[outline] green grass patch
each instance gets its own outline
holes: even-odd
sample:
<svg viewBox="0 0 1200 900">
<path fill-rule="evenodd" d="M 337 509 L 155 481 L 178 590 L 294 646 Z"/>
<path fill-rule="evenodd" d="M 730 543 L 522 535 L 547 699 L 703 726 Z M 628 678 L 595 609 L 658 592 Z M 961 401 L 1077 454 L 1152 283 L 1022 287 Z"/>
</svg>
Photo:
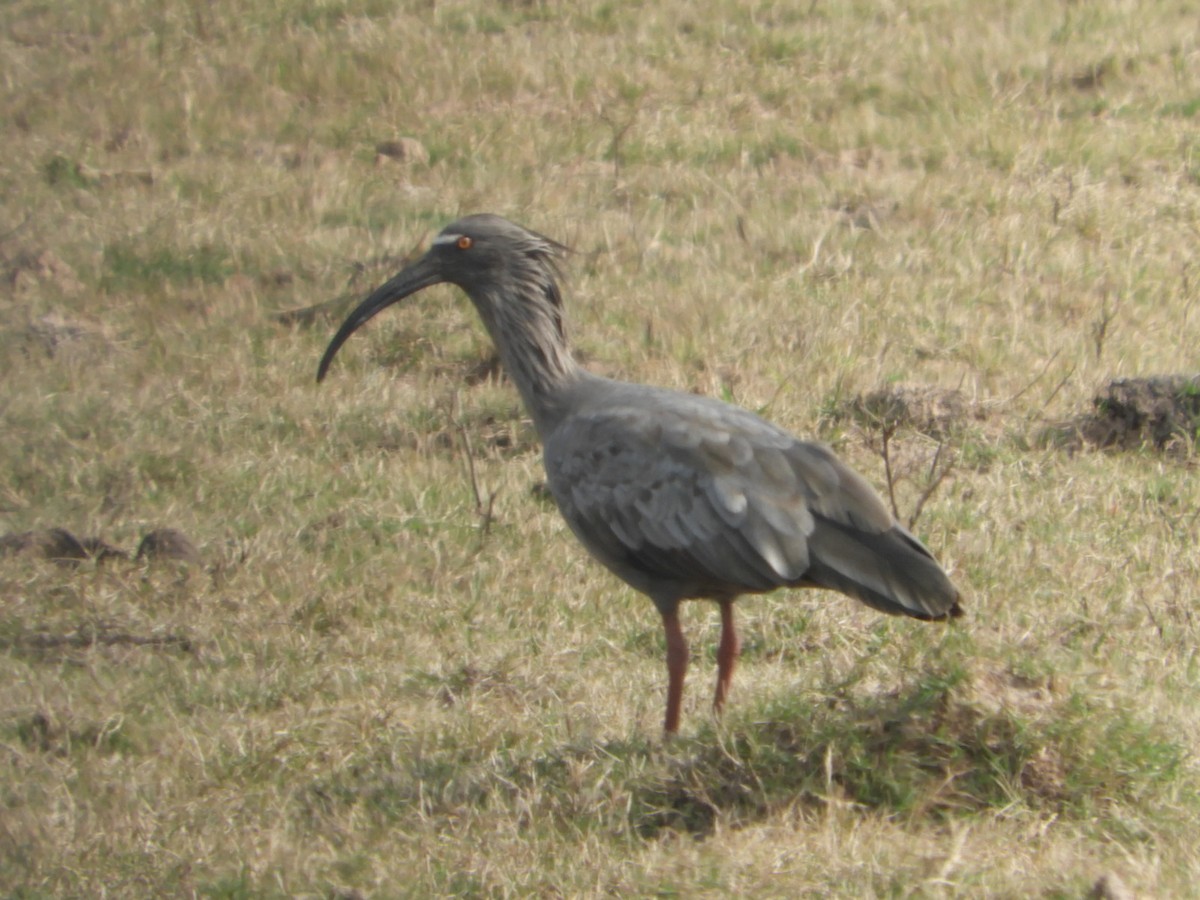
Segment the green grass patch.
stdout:
<svg viewBox="0 0 1200 900">
<path fill-rule="evenodd" d="M 221 284 L 235 271 L 228 249 L 213 245 L 204 245 L 183 249 L 160 248 L 144 249 L 132 244 L 122 242 L 105 247 L 102 261 L 103 271 L 100 281 L 102 289 L 108 292 L 135 290 L 153 290 L 165 284 L 184 285 L 192 283 Z"/>
</svg>

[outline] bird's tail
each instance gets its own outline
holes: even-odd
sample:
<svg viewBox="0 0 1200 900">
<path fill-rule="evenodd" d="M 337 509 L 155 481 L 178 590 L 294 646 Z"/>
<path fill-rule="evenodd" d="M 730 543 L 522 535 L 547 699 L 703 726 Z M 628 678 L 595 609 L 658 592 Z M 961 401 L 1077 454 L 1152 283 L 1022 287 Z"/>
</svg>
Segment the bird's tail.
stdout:
<svg viewBox="0 0 1200 900">
<path fill-rule="evenodd" d="M 886 532 L 871 533 L 818 516 L 817 526 L 810 538 L 811 565 L 804 578 L 811 584 L 836 590 L 854 597 L 882 612 L 930 620 L 941 620 L 961 616 L 960 594 L 942 568 L 920 541 L 898 524 Z"/>
</svg>

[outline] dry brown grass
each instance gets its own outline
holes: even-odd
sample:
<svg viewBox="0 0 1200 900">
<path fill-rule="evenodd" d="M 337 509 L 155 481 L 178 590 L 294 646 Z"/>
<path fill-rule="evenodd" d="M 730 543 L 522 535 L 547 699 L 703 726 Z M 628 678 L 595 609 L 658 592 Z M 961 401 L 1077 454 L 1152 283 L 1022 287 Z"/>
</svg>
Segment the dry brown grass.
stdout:
<svg viewBox="0 0 1200 900">
<path fill-rule="evenodd" d="M 1195 708 L 1200 496 L 1191 453 L 1066 451 L 1038 435 L 1084 410 L 1110 377 L 1197 370 L 1194 254 L 1200 207 L 1197 35 L 1187 3 L 652 3 L 330 3 L 6 4 L 0 14 L 0 118 L 5 126 L 0 233 L 0 534 L 61 527 L 125 551 L 132 558 L 60 565 L 28 552 L 0 555 L 0 891 L 13 896 L 280 895 L 1079 896 L 1110 870 L 1143 896 L 1190 895 L 1199 876 Z M 902 515 L 926 497 L 916 529 L 952 568 L 968 599 L 968 619 L 952 632 L 882 619 L 833 595 L 781 594 L 741 604 L 747 647 L 728 721 L 710 724 L 704 702 L 716 619 L 699 604 L 686 612 L 697 660 L 682 742 L 659 746 L 664 657 L 653 608 L 587 560 L 533 486 L 542 478 L 536 444 L 509 385 L 487 375 L 490 348 L 468 305 L 446 288 L 429 292 L 357 337 L 320 390 L 312 378 L 341 306 L 287 326 L 275 314 L 363 293 L 449 218 L 487 209 L 571 243 L 569 306 L 579 352 L 611 374 L 729 397 L 805 434 L 819 432 L 883 488 L 877 427 L 841 414 L 861 395 L 895 383 L 958 391 L 978 416 L 939 436 L 953 468 L 931 493 L 925 480 L 938 441 L 902 426 L 889 438 Z M 176 527 L 198 545 L 202 563 L 133 557 L 144 534 Z M 463 433 L 494 516 L 485 533 L 463 460 Z M 414 137 L 429 154 L 399 159 L 385 143 Z"/>
</svg>

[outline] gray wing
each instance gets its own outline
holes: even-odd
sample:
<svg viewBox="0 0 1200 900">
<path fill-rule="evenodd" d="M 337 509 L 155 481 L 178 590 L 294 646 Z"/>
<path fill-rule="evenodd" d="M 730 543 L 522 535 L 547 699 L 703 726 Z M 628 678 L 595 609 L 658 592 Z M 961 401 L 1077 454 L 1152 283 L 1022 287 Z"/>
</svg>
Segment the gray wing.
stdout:
<svg viewBox="0 0 1200 900">
<path fill-rule="evenodd" d="M 935 619 L 956 611 L 957 593 L 925 547 L 898 525 L 870 486 L 822 445 L 800 441 L 745 410 L 690 395 L 671 395 L 670 403 L 637 405 L 587 412 L 566 419 L 547 440 L 545 454 L 550 487 L 570 527 L 592 553 L 619 576 L 663 605 L 688 597 L 717 597 L 770 590 L 784 585 L 816 585 L 840 590 L 885 611 Z"/>
</svg>

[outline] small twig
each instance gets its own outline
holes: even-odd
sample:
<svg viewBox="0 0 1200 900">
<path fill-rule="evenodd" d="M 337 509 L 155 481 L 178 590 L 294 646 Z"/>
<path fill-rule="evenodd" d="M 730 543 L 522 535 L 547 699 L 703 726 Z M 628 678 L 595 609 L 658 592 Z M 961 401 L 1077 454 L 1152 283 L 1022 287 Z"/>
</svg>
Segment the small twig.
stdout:
<svg viewBox="0 0 1200 900">
<path fill-rule="evenodd" d="M 1075 370 L 1075 366 L 1073 364 L 1071 367 L 1051 392 L 1042 405 L 1042 412 L 1046 409 L 1060 390 L 1064 387 L 1067 382 L 1072 376 Z"/>
<path fill-rule="evenodd" d="M 811 254 L 808 262 L 798 267 L 797 273 L 802 275 L 812 268 L 817 263 L 822 244 L 832 229 L 833 225 L 831 222 L 818 236 L 813 245 Z"/>
<path fill-rule="evenodd" d="M 1023 387 L 1015 393 L 1008 397 L 1004 404 L 1010 404 L 1019 398 L 1027 392 L 1045 376 L 1050 366 L 1061 353 L 1061 348 L 1058 348 L 1046 361 L 1036 376 Z"/>
<path fill-rule="evenodd" d="M 1092 325 L 1092 335 L 1095 347 L 1095 353 L 1097 361 L 1101 359 L 1104 343 L 1110 326 L 1116 317 L 1119 307 L 1119 298 L 1110 310 L 1106 294 L 1099 317 Z"/>
<path fill-rule="evenodd" d="M 910 529 L 914 527 L 926 503 L 934 494 L 953 468 L 953 460 L 948 460 L 939 472 L 938 466 L 943 450 L 946 446 L 944 441 L 940 441 L 934 454 L 926 480 L 926 485 L 919 495 L 912 513 L 907 521 Z"/>
<path fill-rule="evenodd" d="M 1181 329 L 1187 324 L 1191 308 L 1195 299 L 1190 287 L 1189 270 L 1189 266 L 1185 263 L 1182 270 L 1181 277 L 1181 285 L 1180 296 L 1187 298 L 1183 307 L 1180 325 Z"/>
<path fill-rule="evenodd" d="M 481 536 L 485 536 L 489 533 L 491 524 L 494 519 L 493 512 L 494 504 L 499 492 L 491 491 L 488 496 L 486 508 L 481 511 L 481 522 L 480 526 L 481 532 Z"/>
<path fill-rule="evenodd" d="M 895 425 L 881 425 L 881 446 L 880 453 L 883 459 L 890 503 L 893 516 L 899 520 L 900 516 L 895 495 L 895 486 L 896 478 L 893 472 L 889 448 L 890 440 L 895 430 Z"/>
<path fill-rule="evenodd" d="M 1163 626 L 1156 615 L 1153 608 L 1143 595 L 1140 590 L 1137 597 L 1145 609 L 1150 620 L 1157 632 L 1160 640 L 1165 639 L 1165 631 Z"/>
<path fill-rule="evenodd" d="M 612 131 L 610 150 L 613 160 L 613 191 L 619 190 L 621 171 L 621 142 L 635 123 L 637 115 L 636 107 L 630 117 L 624 124 L 619 125 L 602 109 L 598 116 Z"/>
<path fill-rule="evenodd" d="M 482 507 L 482 503 L 475 470 L 472 450 L 466 428 L 460 423 L 455 424 L 461 440 L 469 479 L 477 511 Z"/>
<path fill-rule="evenodd" d="M 460 423 L 455 423 L 460 436 L 470 485 L 474 499 L 476 512 L 480 517 L 480 535 L 487 537 L 493 520 L 493 513 L 494 505 L 498 492 L 490 491 L 485 504 L 480 491 L 470 441 L 466 428 Z"/>
<path fill-rule="evenodd" d="M 884 465 L 888 499 L 894 519 L 902 519 L 896 497 L 896 485 L 901 479 L 906 477 L 915 482 L 911 476 L 912 464 L 906 465 L 899 472 L 893 463 L 891 442 L 899 426 L 894 422 L 886 422 L 882 416 L 873 417 L 878 424 L 880 439 L 877 448 L 873 439 L 868 439 L 868 445 L 880 455 Z M 919 493 L 912 513 L 907 519 L 907 527 L 912 528 L 921 514 L 924 507 L 953 469 L 953 456 L 944 458 L 945 441 L 939 441 L 922 488 Z"/>
</svg>

